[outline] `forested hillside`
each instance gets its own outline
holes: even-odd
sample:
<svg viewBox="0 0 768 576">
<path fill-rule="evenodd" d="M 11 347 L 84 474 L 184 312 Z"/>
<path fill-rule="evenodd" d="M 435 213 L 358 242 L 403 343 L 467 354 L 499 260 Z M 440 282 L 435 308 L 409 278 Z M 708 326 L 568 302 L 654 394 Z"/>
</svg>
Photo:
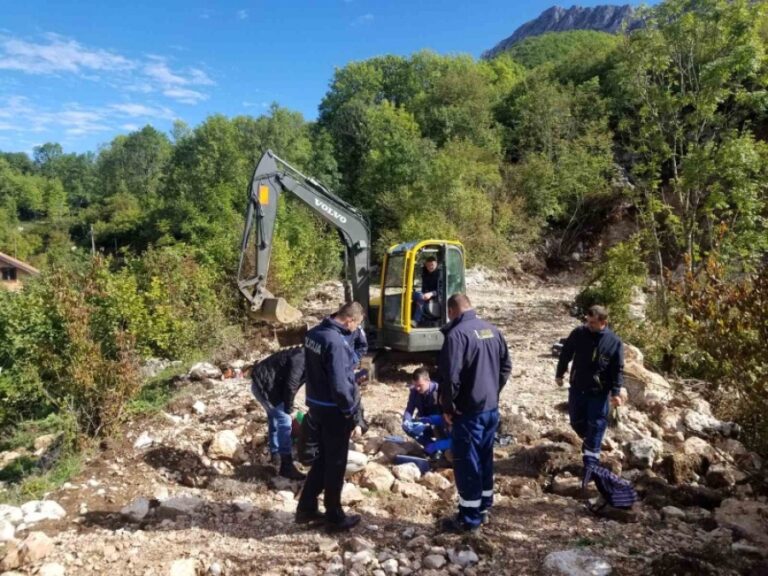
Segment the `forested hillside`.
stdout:
<svg viewBox="0 0 768 576">
<path fill-rule="evenodd" d="M 213 347 L 241 313 L 232 283 L 249 178 L 260 154 L 268 147 L 360 208 L 371 218 L 377 253 L 390 244 L 429 236 L 461 239 L 471 262 L 498 268 L 517 266 L 522 254 L 561 266 L 579 246 L 600 256 L 580 301 L 609 304 L 622 334 L 645 347 L 649 362 L 673 374 L 706 379 L 725 414 L 741 420 L 754 444 L 765 449 L 768 438 L 768 364 L 763 346 L 768 342 L 768 172 L 766 90 L 768 86 L 766 2 L 668 0 L 640 15 L 645 25 L 623 37 L 591 32 L 555 33 L 527 40 L 491 61 L 421 52 L 408 57 L 382 56 L 346 65 L 335 72 L 314 123 L 275 104 L 265 116 L 211 117 L 194 128 L 178 123 L 170 136 L 149 127 L 115 139 L 93 154 L 70 154 L 53 142 L 36 148 L 32 158 L 20 152 L 0 156 L 0 250 L 45 270 L 21 295 L 0 294 L 0 424 L 10 430 L 21 421 L 74 407 L 76 436 L 109 430 L 141 387 L 136 368 L 145 357 L 181 358 Z M 311 285 L 340 271 L 336 238 L 302 208 L 287 202 L 282 208 L 271 278 L 274 290 L 296 302 Z M 625 242 L 601 251 L 601 229 L 617 214 L 635 224 L 636 233 Z M 631 320 L 626 311 L 633 289 L 648 290 L 651 304 L 645 321 Z"/>
</svg>

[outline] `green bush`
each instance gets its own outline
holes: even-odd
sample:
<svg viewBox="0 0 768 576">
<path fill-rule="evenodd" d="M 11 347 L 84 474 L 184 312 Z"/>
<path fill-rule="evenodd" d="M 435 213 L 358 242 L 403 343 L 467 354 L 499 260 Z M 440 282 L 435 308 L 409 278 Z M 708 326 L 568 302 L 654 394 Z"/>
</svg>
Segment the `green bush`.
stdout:
<svg viewBox="0 0 768 576">
<path fill-rule="evenodd" d="M 609 308 L 613 324 L 620 325 L 628 321 L 628 307 L 631 301 L 633 288 L 640 286 L 644 283 L 646 276 L 646 268 L 643 261 L 638 238 L 629 241 L 621 243 L 608 250 L 603 261 L 594 268 L 585 287 L 578 295 L 576 299 L 576 304 L 582 311 L 586 311 L 590 306 L 598 304 Z"/>
</svg>

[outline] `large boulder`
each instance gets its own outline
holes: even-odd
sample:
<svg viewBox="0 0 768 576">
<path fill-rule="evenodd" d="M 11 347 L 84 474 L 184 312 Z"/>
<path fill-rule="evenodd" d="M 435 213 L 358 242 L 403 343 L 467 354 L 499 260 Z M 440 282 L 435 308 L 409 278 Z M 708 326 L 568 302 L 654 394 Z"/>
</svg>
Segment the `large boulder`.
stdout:
<svg viewBox="0 0 768 576">
<path fill-rule="evenodd" d="M 546 556 L 544 560 L 544 567 L 545 573 L 555 576 L 607 576 L 612 573 L 612 568 L 606 559 L 587 549 L 581 548 L 566 550 L 551 553 Z"/>
<path fill-rule="evenodd" d="M 629 468 L 647 469 L 652 467 L 657 460 L 660 459 L 663 448 L 663 443 L 654 438 L 648 437 L 628 442 L 625 447 L 625 452 L 627 459 L 627 463 Z"/>
<path fill-rule="evenodd" d="M 768 546 L 768 504 L 754 501 L 742 501 L 731 498 L 723 501 L 721 505 L 715 512 L 715 519 L 719 524 L 732 530 L 742 537 L 762 546 Z"/>
<path fill-rule="evenodd" d="M 395 480 L 394 476 L 389 469 L 382 465 L 377 463 L 371 462 L 366 466 L 361 475 L 359 484 L 363 487 L 380 492 L 386 492 L 390 490 Z"/>
<path fill-rule="evenodd" d="M 417 482 L 421 477 L 421 470 L 413 463 L 407 463 L 394 466 L 392 470 L 396 478 L 404 482 Z"/>
<path fill-rule="evenodd" d="M 645 368 L 642 362 L 642 354 L 633 345 L 625 345 L 624 385 L 627 390 L 630 402 L 642 409 L 658 404 L 666 403 L 672 398 L 673 388 L 664 377 Z"/>
<path fill-rule="evenodd" d="M 737 423 L 721 421 L 711 415 L 692 409 L 684 411 L 683 418 L 685 427 L 689 433 L 705 438 L 712 438 L 717 436 L 730 437 L 735 437 L 739 435 L 741 430 Z"/>
<path fill-rule="evenodd" d="M 220 379 L 222 376 L 222 371 L 217 367 L 207 362 L 201 362 L 193 365 L 190 369 L 188 376 L 190 380 L 199 381 L 203 381 L 209 379 Z"/>
<path fill-rule="evenodd" d="M 698 482 L 704 471 L 705 465 L 705 460 L 701 455 L 697 454 L 677 453 L 665 455 L 659 468 L 659 472 L 670 482 L 677 485 L 687 483 Z"/>
<path fill-rule="evenodd" d="M 239 453 L 241 446 L 237 434 L 232 430 L 223 430 L 216 433 L 208 449 L 208 456 L 213 459 L 224 459 L 233 460 Z"/>
<path fill-rule="evenodd" d="M 346 469 L 346 474 L 354 474 L 364 469 L 368 463 L 368 459 L 366 455 L 360 452 L 353 450 L 349 450 L 348 455 Z"/>
</svg>

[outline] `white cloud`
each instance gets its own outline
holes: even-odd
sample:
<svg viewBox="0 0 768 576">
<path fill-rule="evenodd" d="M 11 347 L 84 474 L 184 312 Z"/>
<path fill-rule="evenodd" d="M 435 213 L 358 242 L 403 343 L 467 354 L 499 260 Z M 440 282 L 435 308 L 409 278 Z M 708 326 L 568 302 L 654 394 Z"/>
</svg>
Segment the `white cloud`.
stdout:
<svg viewBox="0 0 768 576">
<path fill-rule="evenodd" d="M 258 102 L 247 101 L 243 101 L 242 106 L 246 108 L 256 108 L 254 107 L 263 108 L 270 106 L 269 102 L 264 101 Z"/>
<path fill-rule="evenodd" d="M 195 104 L 208 98 L 207 94 L 193 87 L 213 86 L 217 83 L 202 69 L 194 67 L 172 67 L 164 56 L 150 55 L 134 60 L 111 51 L 85 47 L 76 41 L 53 34 L 46 34 L 43 41 L 35 42 L 0 34 L 0 69 L 38 75 L 56 75 L 73 74 L 96 83 L 103 83 L 123 91 L 147 94 L 157 92 L 183 103 Z"/>
<path fill-rule="evenodd" d="M 126 131 L 132 132 L 140 130 L 140 128 L 137 124 L 124 124 L 120 126 L 120 128 Z"/>
<path fill-rule="evenodd" d="M 163 91 L 163 94 L 168 97 L 176 100 L 182 103 L 191 104 L 197 104 L 198 102 L 206 100 L 208 96 L 202 93 L 191 89 L 175 87 L 176 88 L 169 88 Z"/>
<path fill-rule="evenodd" d="M 0 39 L 0 69 L 16 70 L 32 74 L 49 74 L 63 72 L 80 73 L 96 70 L 108 71 L 129 70 L 135 67 L 135 63 L 121 55 L 101 49 L 89 49 L 74 40 L 63 38 L 57 35 L 47 34 L 45 43 L 35 43 L 13 38 Z"/>
<path fill-rule="evenodd" d="M 175 118 L 173 111 L 166 107 L 158 107 L 136 103 L 121 103 L 119 104 L 112 104 L 109 108 L 130 117 L 143 117 L 169 119 Z"/>
<path fill-rule="evenodd" d="M 240 20 L 245 20 L 247 19 L 249 15 L 247 10 L 239 10 L 237 13 L 237 18 Z"/>
</svg>

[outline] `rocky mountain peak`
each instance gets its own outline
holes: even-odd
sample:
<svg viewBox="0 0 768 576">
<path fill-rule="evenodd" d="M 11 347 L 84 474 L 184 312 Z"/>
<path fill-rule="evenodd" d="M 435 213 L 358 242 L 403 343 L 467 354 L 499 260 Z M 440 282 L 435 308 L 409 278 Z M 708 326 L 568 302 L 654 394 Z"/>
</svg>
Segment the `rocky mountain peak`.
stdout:
<svg viewBox="0 0 768 576">
<path fill-rule="evenodd" d="M 558 6 L 554 6 L 544 11 L 535 19 L 525 23 L 516 29 L 513 34 L 499 43 L 495 47 L 483 54 L 483 58 L 491 58 L 505 51 L 518 42 L 526 38 L 540 35 L 550 32 L 561 32 L 575 30 L 591 30 L 609 33 L 617 33 L 623 25 L 631 20 L 634 12 L 631 5 L 600 5 L 593 7 L 572 6 L 567 9 Z"/>
</svg>

